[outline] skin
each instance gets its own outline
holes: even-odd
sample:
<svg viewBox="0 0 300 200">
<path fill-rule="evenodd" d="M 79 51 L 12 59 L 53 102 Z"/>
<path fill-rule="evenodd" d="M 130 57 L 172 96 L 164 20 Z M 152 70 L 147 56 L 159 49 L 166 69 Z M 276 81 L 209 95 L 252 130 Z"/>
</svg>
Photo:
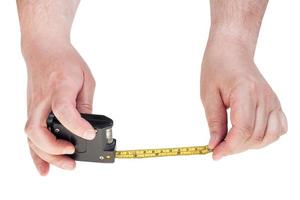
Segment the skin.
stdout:
<svg viewBox="0 0 300 200">
<path fill-rule="evenodd" d="M 251 149 L 263 147 L 275 141 L 287 131 L 287 121 L 276 95 L 258 70 L 253 59 L 260 26 L 267 4 L 266 0 L 229 0 L 223 1 L 211 0 L 211 26 L 209 38 L 203 59 L 201 74 L 201 97 L 210 130 L 211 137 L 209 145 L 213 152 L 213 158 L 217 160 L 225 156 Z M 92 113 L 93 96 L 95 88 L 95 81 L 86 63 L 70 42 L 70 29 L 80 0 L 70 0 L 66 1 L 54 0 L 37 1 L 33 0 L 17 0 L 21 31 L 21 45 L 28 72 L 28 118 L 25 128 L 32 158 L 40 174 L 47 175 L 50 164 L 65 169 L 70 170 L 75 168 L 75 161 L 64 155 L 74 153 L 74 147 L 70 142 L 58 140 L 46 129 L 46 119 L 51 110 L 65 127 L 74 133 L 86 139 L 94 139 L 95 131 L 88 122 L 81 118 L 79 113 Z M 232 127 L 228 132 L 227 125 L 227 111 L 230 107 L 230 119 Z"/>
<path fill-rule="evenodd" d="M 278 98 L 270 86 L 259 71 L 254 62 L 254 56 L 257 39 L 261 23 L 268 1 L 264 0 L 229 0 L 223 1 L 215 0 L 211 0 L 211 26 L 210 33 L 202 64 L 201 77 L 201 98 L 205 110 L 211 137 L 209 146 L 213 151 L 213 159 L 218 160 L 225 156 L 245 151 L 249 149 L 255 149 L 263 147 L 275 141 L 282 135 L 287 132 L 287 120 L 283 112 Z M 230 115 L 231 127 L 229 131 L 227 128 L 228 121 L 227 116 L 227 108 L 230 108 Z"/>
<path fill-rule="evenodd" d="M 86 63 L 72 45 L 70 41 L 70 31 L 74 15 L 79 2 L 74 0 L 70 1 L 48 0 L 41 1 L 25 0 L 17 1 L 22 35 L 22 52 L 26 62 L 28 73 L 28 118 L 25 129 L 28 139 L 31 154 L 34 162 L 38 170 L 41 175 L 46 175 L 49 170 L 49 163 L 66 170 L 74 169 L 75 165 L 75 161 L 62 154 L 72 154 L 74 151 L 74 146 L 70 143 L 62 140 L 58 140 L 46 129 L 46 120 L 51 109 L 63 125 L 75 134 L 86 139 L 93 139 L 95 136 L 95 131 L 89 123 L 80 117 L 79 112 L 86 113 L 92 113 L 93 96 L 95 87 L 95 81 Z"/>
</svg>

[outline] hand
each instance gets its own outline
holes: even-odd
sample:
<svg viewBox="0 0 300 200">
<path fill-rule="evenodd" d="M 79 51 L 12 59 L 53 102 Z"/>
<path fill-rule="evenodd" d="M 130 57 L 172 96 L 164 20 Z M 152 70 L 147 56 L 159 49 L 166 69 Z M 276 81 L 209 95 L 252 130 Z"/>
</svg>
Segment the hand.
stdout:
<svg viewBox="0 0 300 200">
<path fill-rule="evenodd" d="M 73 169 L 75 166 L 75 161 L 62 154 L 72 154 L 74 151 L 74 146 L 69 142 L 62 140 L 57 140 L 53 134 L 48 131 L 46 124 L 48 114 L 52 111 L 62 124 L 73 133 L 86 139 L 93 139 L 95 136 L 95 131 L 91 125 L 81 117 L 79 112 L 84 113 L 92 113 L 93 96 L 95 87 L 95 82 L 91 73 L 88 67 L 84 61 L 72 46 L 71 44 L 63 44 L 53 45 L 57 43 L 55 41 L 50 45 L 29 45 L 23 52 L 26 61 L 28 72 L 28 120 L 26 124 L 25 131 L 27 133 L 31 154 L 34 162 L 38 170 L 41 175 L 46 175 L 49 170 L 49 164 L 52 164 L 63 169 Z"/>
<path fill-rule="evenodd" d="M 283 112 L 279 101 L 276 95 L 258 70 L 254 63 L 252 54 L 248 52 L 244 45 L 234 38 L 219 37 L 209 40 L 204 57 L 202 65 L 201 82 L 201 97 L 205 110 L 211 136 L 209 146 L 213 151 L 213 158 L 217 160 L 225 156 L 241 152 L 250 149 L 254 149 L 263 147 L 277 140 L 283 134 L 287 132 L 287 120 Z M 227 109 L 230 108 L 230 119 L 232 126 L 227 133 Z"/>
</svg>

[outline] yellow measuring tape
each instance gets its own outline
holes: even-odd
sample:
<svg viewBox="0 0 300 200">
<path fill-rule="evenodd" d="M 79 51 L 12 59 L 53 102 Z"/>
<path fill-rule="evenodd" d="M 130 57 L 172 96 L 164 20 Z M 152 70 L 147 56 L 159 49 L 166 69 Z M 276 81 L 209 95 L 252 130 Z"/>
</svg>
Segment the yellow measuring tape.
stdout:
<svg viewBox="0 0 300 200">
<path fill-rule="evenodd" d="M 195 155 L 203 155 L 211 152 L 213 150 L 210 150 L 207 144 L 206 146 L 202 146 L 184 147 L 172 148 L 152 149 L 146 149 L 134 150 L 116 151 L 116 153 L 115 157 L 118 158 L 124 159 L 139 158 L 151 158 L 156 157 L 175 156 Z"/>
</svg>

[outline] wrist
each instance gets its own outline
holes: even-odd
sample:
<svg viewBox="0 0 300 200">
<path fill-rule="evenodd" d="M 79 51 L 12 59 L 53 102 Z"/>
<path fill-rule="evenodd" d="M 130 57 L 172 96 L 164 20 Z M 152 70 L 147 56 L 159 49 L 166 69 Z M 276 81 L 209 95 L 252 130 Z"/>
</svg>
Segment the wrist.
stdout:
<svg viewBox="0 0 300 200">
<path fill-rule="evenodd" d="M 41 57 L 44 55 L 50 56 L 55 53 L 60 52 L 71 47 L 72 46 L 70 40 L 67 38 L 61 38 L 34 37 L 36 38 L 30 37 L 22 37 L 21 40 L 21 47 L 22 53 L 25 59 L 26 60 L 27 60 L 33 57 Z"/>
<path fill-rule="evenodd" d="M 220 24 L 218 25 L 212 25 L 210 29 L 209 37 L 207 46 L 210 47 L 216 47 L 220 50 L 227 51 L 236 51 L 248 56 L 249 57 L 253 58 L 254 56 L 257 40 L 257 34 L 250 30 L 246 28 L 238 27 L 232 27 Z"/>
</svg>

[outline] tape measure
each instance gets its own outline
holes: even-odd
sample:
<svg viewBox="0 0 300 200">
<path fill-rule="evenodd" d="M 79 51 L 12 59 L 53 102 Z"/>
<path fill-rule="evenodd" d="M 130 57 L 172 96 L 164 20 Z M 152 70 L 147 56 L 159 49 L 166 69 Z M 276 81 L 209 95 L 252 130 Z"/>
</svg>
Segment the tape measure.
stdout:
<svg viewBox="0 0 300 200">
<path fill-rule="evenodd" d="M 205 146 L 199 146 L 185 147 L 171 148 L 151 149 L 130 150 L 122 151 L 116 151 L 115 158 L 127 159 L 136 158 L 149 158 L 158 157 L 173 156 L 177 156 L 196 155 L 203 155 L 211 152 L 207 145 Z"/>
<path fill-rule="evenodd" d="M 103 115 L 81 114 L 82 118 L 86 120 L 97 130 L 96 137 L 92 140 L 86 140 L 72 133 L 62 125 L 54 115 L 55 114 L 51 113 L 50 114 L 47 121 L 47 126 L 50 131 L 55 135 L 57 139 L 63 139 L 68 141 L 72 143 L 75 147 L 75 154 L 69 155 L 72 159 L 80 161 L 96 162 L 107 163 L 113 163 L 116 158 L 124 159 L 145 158 L 172 156 L 200 155 L 202 155 L 212 152 L 207 146 L 201 146 L 183 147 L 173 148 L 151 149 L 128 150 L 122 151 L 116 151 L 116 140 L 112 136 L 112 132 L 113 120 Z"/>
</svg>

